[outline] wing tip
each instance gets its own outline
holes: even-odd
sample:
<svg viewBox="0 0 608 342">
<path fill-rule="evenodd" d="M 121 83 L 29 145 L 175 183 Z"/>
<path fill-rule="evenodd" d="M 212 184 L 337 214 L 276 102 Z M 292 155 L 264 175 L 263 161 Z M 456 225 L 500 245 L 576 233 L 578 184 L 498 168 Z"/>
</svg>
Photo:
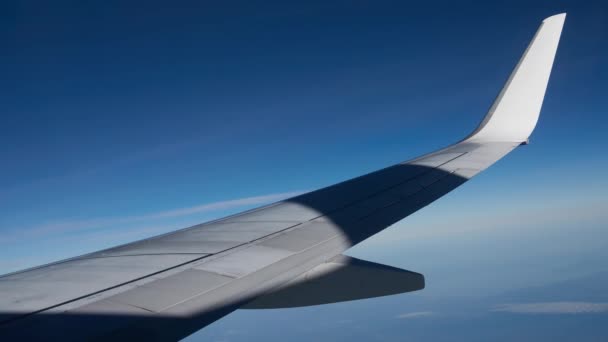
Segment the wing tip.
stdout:
<svg viewBox="0 0 608 342">
<path fill-rule="evenodd" d="M 556 14 L 548 17 L 543 20 L 543 23 L 545 23 L 553 21 L 564 21 L 567 14 L 568 13 L 564 12 L 562 13 Z"/>
<path fill-rule="evenodd" d="M 515 142 L 526 142 L 536 126 L 544 98 L 549 78 L 565 20 L 566 12 L 545 18 L 509 78 L 482 122 L 474 132 L 464 140 L 508 141 Z"/>
</svg>

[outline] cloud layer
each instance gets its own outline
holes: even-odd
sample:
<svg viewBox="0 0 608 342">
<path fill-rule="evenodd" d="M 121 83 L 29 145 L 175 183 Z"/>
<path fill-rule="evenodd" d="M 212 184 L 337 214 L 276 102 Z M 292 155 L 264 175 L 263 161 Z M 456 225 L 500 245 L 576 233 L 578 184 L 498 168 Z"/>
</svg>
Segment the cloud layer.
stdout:
<svg viewBox="0 0 608 342">
<path fill-rule="evenodd" d="M 416 312 L 404 313 L 397 316 L 396 318 L 401 319 L 410 319 L 417 318 L 428 317 L 434 315 L 434 313 L 430 311 L 423 311 L 419 312 Z"/>
<path fill-rule="evenodd" d="M 494 308 L 492 311 L 497 312 L 504 312 L 520 314 L 580 314 L 601 313 L 608 312 L 608 303 L 580 302 L 572 302 L 565 301 L 561 302 L 547 302 L 527 303 L 505 304 L 500 305 Z"/>
</svg>

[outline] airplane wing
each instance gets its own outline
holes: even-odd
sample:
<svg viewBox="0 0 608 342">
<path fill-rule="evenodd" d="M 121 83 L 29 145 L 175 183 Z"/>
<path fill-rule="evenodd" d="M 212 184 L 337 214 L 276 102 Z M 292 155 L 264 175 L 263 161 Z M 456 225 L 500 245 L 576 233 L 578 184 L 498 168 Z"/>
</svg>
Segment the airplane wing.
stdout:
<svg viewBox="0 0 608 342">
<path fill-rule="evenodd" d="M 353 179 L 260 208 L 166 234 L 7 275 L 0 277 L 0 339 L 5 340 L 130 340 L 134 339 L 175 340 L 187 336 L 238 308 L 271 308 L 305 306 L 381 296 L 424 288 L 424 278 L 420 274 L 343 256 L 342 252 L 438 199 L 488 167 L 519 146 L 526 143 L 537 122 L 565 17 L 560 14 L 545 19 L 480 126 L 464 140 L 441 150 Z"/>
</svg>

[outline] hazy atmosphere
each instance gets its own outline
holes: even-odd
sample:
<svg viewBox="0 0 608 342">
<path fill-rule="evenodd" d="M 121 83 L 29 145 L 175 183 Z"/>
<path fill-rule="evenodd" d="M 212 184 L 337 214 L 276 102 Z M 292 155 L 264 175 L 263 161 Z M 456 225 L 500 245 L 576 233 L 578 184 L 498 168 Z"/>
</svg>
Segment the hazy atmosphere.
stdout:
<svg viewBox="0 0 608 342">
<path fill-rule="evenodd" d="M 0 135 L 0 273 L 6 273 L 167 232 L 268 203 L 357 176 L 443 147 L 466 136 L 478 125 L 543 19 L 554 14 L 568 12 L 539 123 L 527 146 L 523 146 L 474 179 L 438 201 L 348 251 L 352 256 L 425 274 L 426 289 L 395 296 L 307 308 L 258 311 L 239 310 L 189 337 L 190 341 L 346 340 L 357 341 L 490 340 L 605 341 L 608 337 L 608 203 L 607 156 L 608 5 L 603 1 L 420 2 L 392 1 L 221 2 L 43 1 L 16 1 L 0 4 L 0 97 L 2 121 Z"/>
</svg>

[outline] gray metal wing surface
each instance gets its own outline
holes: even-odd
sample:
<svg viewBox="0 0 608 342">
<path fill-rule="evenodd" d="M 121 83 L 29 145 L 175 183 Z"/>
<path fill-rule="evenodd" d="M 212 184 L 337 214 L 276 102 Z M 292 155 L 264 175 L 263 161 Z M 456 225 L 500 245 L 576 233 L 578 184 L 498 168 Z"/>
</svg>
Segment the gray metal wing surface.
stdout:
<svg viewBox="0 0 608 342">
<path fill-rule="evenodd" d="M 0 340 L 94 340 L 98 339 L 127 340 L 135 339 L 176 340 L 185 337 L 240 307 L 264 308 L 312 305 L 405 292 L 422 288 L 425 280 L 418 274 L 341 256 L 342 252 L 422 208 L 467 181 L 528 140 L 537 122 L 565 17 L 562 13 L 545 19 L 481 125 L 465 139 L 442 150 L 353 179 L 260 208 L 159 236 L 34 268 L 0 276 Z M 345 292 L 339 289 L 358 277 L 368 284 Z"/>
</svg>

